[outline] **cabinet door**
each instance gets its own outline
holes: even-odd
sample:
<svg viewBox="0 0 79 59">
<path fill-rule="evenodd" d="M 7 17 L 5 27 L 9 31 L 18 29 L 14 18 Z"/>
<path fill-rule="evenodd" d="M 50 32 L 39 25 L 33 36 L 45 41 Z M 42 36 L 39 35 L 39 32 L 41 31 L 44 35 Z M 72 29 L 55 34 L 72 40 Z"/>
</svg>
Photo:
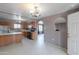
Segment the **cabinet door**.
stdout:
<svg viewBox="0 0 79 59">
<path fill-rule="evenodd" d="M 15 36 L 15 39 L 16 43 L 21 43 L 22 39 L 22 34 L 19 34 Z"/>
<path fill-rule="evenodd" d="M 4 40 L 3 36 L 0 36 L 0 46 L 3 46 L 4 44 Z"/>
</svg>

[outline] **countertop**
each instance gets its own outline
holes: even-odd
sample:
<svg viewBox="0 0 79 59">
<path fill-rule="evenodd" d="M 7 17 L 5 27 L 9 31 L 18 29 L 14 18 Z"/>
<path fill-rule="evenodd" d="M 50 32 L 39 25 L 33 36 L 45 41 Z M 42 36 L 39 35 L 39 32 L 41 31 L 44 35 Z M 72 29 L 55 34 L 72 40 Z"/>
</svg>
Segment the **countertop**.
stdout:
<svg viewBox="0 0 79 59">
<path fill-rule="evenodd" d="M 12 32 L 10 33 L 0 33 L 0 35 L 13 35 L 18 34 L 22 34 L 22 32 Z"/>
</svg>

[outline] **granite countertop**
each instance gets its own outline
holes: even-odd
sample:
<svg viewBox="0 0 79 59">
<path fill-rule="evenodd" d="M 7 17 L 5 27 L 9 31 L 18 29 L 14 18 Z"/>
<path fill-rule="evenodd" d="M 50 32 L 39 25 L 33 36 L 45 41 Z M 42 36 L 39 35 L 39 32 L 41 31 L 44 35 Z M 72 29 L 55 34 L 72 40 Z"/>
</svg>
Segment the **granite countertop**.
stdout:
<svg viewBox="0 0 79 59">
<path fill-rule="evenodd" d="M 29 30 L 23 30 L 21 31 L 28 32 L 32 32 Z"/>
<path fill-rule="evenodd" d="M 0 33 L 0 35 L 13 35 L 18 34 L 22 34 L 22 32 L 12 32 L 10 33 Z"/>
</svg>

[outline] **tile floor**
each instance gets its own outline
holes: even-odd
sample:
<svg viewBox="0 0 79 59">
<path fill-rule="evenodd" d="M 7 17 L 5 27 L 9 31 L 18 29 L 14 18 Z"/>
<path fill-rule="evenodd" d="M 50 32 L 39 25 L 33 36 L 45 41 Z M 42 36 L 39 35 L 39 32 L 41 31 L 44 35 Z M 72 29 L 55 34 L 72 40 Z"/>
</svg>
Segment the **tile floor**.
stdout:
<svg viewBox="0 0 79 59">
<path fill-rule="evenodd" d="M 44 42 L 44 35 L 42 34 L 40 35 L 38 35 L 38 39 L 36 40 L 23 39 L 22 43 L 16 44 L 12 44 L 4 47 L 0 47 L 0 55 L 66 55 L 66 53 L 63 48 L 60 47 L 49 43 L 48 42 Z"/>
</svg>

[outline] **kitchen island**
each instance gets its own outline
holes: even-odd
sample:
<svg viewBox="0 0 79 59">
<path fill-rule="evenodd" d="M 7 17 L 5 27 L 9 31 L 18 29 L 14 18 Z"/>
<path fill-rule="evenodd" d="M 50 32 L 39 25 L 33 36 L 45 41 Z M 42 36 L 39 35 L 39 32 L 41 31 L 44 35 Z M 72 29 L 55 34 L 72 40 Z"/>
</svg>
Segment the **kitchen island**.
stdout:
<svg viewBox="0 0 79 59">
<path fill-rule="evenodd" d="M 0 46 L 3 46 L 8 45 L 14 43 L 20 43 L 22 41 L 23 35 L 22 37 L 22 32 L 13 32 L 11 33 L 0 33 Z"/>
<path fill-rule="evenodd" d="M 26 38 L 30 39 L 31 40 L 35 40 L 37 38 L 36 31 L 24 30 L 25 31 L 21 31 L 23 32 L 23 36 Z"/>
</svg>

